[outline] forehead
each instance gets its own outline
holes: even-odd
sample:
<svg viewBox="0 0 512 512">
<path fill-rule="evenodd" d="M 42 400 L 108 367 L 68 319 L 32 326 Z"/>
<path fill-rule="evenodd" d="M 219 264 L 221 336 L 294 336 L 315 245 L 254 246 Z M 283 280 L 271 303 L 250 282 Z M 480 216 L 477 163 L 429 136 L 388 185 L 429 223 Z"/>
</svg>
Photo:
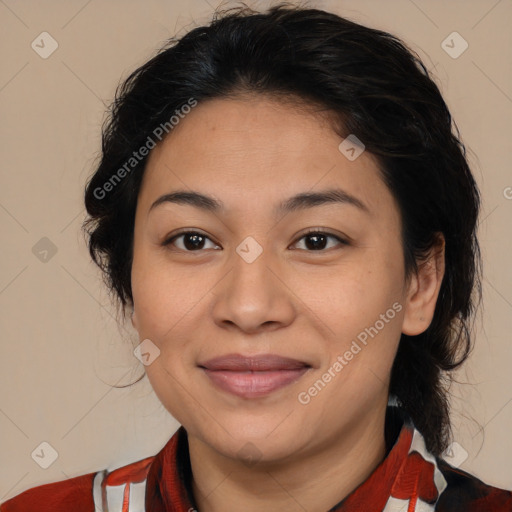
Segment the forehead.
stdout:
<svg viewBox="0 0 512 512">
<path fill-rule="evenodd" d="M 216 197 L 230 199 L 223 201 L 234 208 L 243 207 L 256 209 L 280 202 L 284 198 L 303 192 L 334 187 L 340 187 L 363 201 L 373 210 L 381 209 L 393 200 L 381 177 L 376 160 L 367 151 L 351 162 L 338 149 L 343 139 L 335 131 L 327 116 L 274 99 L 273 98 L 218 99 L 201 102 L 176 125 L 168 136 L 150 152 L 139 198 L 146 210 L 157 196 L 175 189 L 188 189 L 200 190 Z"/>
</svg>

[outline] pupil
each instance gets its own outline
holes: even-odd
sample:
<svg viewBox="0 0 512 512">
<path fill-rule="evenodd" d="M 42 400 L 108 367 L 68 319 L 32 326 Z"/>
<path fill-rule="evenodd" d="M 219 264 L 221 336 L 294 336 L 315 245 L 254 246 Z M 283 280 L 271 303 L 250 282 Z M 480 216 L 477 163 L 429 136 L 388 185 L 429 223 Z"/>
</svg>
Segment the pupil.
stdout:
<svg viewBox="0 0 512 512">
<path fill-rule="evenodd" d="M 326 236 L 321 234 L 316 234 L 312 235 L 308 235 L 306 238 L 306 245 L 308 249 L 318 250 L 324 248 L 325 244 Z M 320 247 L 316 243 L 320 240 L 321 240 Z M 310 243 L 311 240 L 315 240 L 317 242 Z"/>
<path fill-rule="evenodd" d="M 191 234 L 187 236 L 186 236 L 184 240 L 184 244 L 187 249 L 201 249 L 204 243 L 204 238 L 202 235 L 196 234 Z M 189 243 L 190 240 L 193 240 L 193 242 Z"/>
</svg>

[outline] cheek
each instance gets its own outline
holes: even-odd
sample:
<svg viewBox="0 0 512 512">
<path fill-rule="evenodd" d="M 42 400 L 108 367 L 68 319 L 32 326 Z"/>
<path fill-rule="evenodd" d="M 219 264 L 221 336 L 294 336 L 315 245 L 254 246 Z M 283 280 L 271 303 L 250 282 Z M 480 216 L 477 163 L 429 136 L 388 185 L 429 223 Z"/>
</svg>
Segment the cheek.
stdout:
<svg viewBox="0 0 512 512">
<path fill-rule="evenodd" d="M 139 334 L 146 337 L 154 338 L 156 342 L 162 342 L 173 333 L 188 315 L 192 313 L 200 304 L 206 288 L 204 280 L 192 266 L 180 268 L 179 272 L 172 268 L 164 255 L 152 254 L 146 250 L 142 249 L 139 251 L 135 250 L 131 276 L 132 280 L 132 290 Z"/>
<path fill-rule="evenodd" d="M 394 269 L 381 260 L 366 257 L 362 258 L 355 257 L 346 259 L 343 263 L 327 269 L 321 268 L 294 273 L 291 288 L 318 317 L 330 327 L 330 333 L 332 338 L 344 337 L 348 334 L 354 335 L 375 322 L 395 301 L 400 299 L 400 270 L 398 266 Z"/>
<path fill-rule="evenodd" d="M 317 319 L 318 325 L 326 327 L 327 336 L 319 340 L 326 357 L 323 362 L 324 370 L 328 369 L 338 357 L 342 357 L 343 375 L 352 379 L 337 379 L 338 385 L 359 387 L 363 385 L 366 378 L 386 381 L 394 358 L 400 337 L 404 307 L 402 295 L 403 274 L 399 257 L 393 260 L 384 258 L 380 257 L 349 261 L 343 266 L 339 266 L 327 275 L 317 274 L 314 279 L 296 279 L 297 295 L 305 298 L 305 303 Z"/>
</svg>

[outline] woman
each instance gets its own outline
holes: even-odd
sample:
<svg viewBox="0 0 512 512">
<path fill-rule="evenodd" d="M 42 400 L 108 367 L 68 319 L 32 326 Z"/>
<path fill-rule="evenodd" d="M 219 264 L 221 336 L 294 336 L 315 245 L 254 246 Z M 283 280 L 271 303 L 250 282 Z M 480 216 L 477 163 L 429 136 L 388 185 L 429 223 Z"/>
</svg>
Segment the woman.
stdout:
<svg viewBox="0 0 512 512">
<path fill-rule="evenodd" d="M 104 131 L 101 162 L 87 186 L 85 198 L 90 251 L 141 339 L 135 350 L 160 401 L 182 425 L 158 454 L 109 473 L 102 471 L 32 489 L 1 505 L 2 512 L 23 510 L 128 511 L 386 511 L 512 511 L 512 492 L 490 486 L 441 459 L 451 439 L 446 378 L 467 358 L 471 345 L 469 327 L 478 297 L 480 260 L 476 230 L 480 197 L 444 100 L 421 61 L 396 38 L 323 11 L 280 5 L 263 14 L 246 9 L 226 11 L 208 26 L 195 28 L 133 73 L 121 87 Z"/>
</svg>

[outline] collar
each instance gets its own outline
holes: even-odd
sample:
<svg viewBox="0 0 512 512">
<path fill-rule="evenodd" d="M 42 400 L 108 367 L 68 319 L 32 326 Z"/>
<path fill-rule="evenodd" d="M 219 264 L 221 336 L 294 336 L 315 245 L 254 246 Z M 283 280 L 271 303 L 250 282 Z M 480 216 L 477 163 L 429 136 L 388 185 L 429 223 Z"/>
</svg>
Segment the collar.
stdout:
<svg viewBox="0 0 512 512">
<path fill-rule="evenodd" d="M 366 480 L 340 502 L 327 512 L 360 512 L 370 510 L 386 512 L 420 512 L 434 511 L 437 500 L 448 484 L 437 466 L 436 458 L 427 451 L 423 438 L 410 419 L 400 408 L 388 406 L 386 417 L 386 432 L 387 454 L 383 460 Z M 181 426 L 154 459 L 148 472 L 145 502 L 146 510 L 153 512 L 185 512 L 198 511 L 192 492 L 192 474 L 188 449 L 187 431 Z"/>
</svg>

